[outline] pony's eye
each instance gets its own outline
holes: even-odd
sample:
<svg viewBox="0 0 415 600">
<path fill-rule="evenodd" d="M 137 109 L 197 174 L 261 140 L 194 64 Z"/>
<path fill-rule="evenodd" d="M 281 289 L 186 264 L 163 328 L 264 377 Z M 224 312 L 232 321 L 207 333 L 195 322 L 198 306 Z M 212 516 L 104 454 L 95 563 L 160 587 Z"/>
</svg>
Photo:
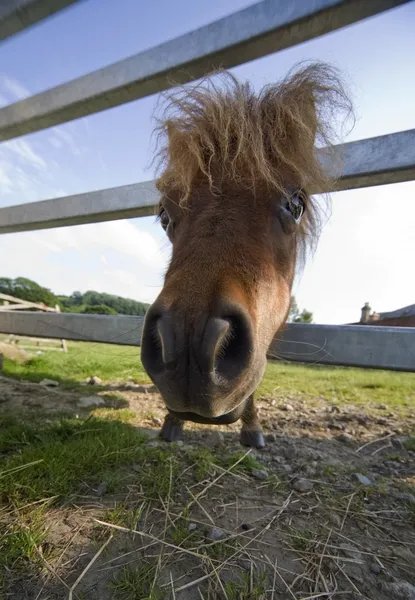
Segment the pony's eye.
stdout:
<svg viewBox="0 0 415 600">
<path fill-rule="evenodd" d="M 162 208 L 159 214 L 159 217 L 161 225 L 165 231 L 166 231 L 170 222 L 170 218 L 169 218 L 168 214 L 164 208 Z"/>
<path fill-rule="evenodd" d="M 304 212 L 305 205 L 304 200 L 304 193 L 300 190 L 291 195 L 290 197 L 285 199 L 284 205 L 286 210 L 290 212 L 295 222 L 299 223 Z"/>
</svg>

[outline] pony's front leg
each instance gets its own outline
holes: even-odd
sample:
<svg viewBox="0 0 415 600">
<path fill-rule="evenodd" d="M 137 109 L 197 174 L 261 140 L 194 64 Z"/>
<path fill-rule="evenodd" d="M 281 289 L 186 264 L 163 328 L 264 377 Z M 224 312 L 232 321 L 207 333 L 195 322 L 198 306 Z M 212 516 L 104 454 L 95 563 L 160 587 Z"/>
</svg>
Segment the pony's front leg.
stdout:
<svg viewBox="0 0 415 600">
<path fill-rule="evenodd" d="M 240 441 L 241 445 L 250 447 L 261 448 L 266 446 L 262 428 L 258 419 L 253 397 L 253 394 L 249 399 L 246 408 L 241 417 L 243 423 L 240 435 Z"/>
<path fill-rule="evenodd" d="M 165 418 L 162 428 L 159 435 L 164 441 L 171 442 L 175 441 L 181 438 L 183 431 L 184 422 L 176 417 L 168 413 Z"/>
</svg>

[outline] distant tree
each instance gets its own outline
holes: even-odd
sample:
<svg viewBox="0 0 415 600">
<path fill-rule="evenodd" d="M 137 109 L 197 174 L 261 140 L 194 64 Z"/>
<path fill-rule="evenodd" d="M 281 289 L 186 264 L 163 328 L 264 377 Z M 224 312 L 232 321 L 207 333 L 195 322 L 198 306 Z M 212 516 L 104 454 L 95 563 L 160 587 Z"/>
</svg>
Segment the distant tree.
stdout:
<svg viewBox="0 0 415 600">
<path fill-rule="evenodd" d="M 84 303 L 83 300 L 83 296 L 81 292 L 79 291 L 74 291 L 70 297 L 71 303 L 74 305 L 80 305 Z"/>
<path fill-rule="evenodd" d="M 14 279 L 4 278 L 0 278 L 0 292 L 11 296 L 37 303 L 43 303 L 49 306 L 54 306 L 58 303 L 63 313 L 67 312 L 97 314 L 119 314 L 139 316 L 144 316 L 150 304 L 110 294 L 97 292 L 92 290 L 87 291 L 83 294 L 79 291 L 74 291 L 70 296 L 62 295 L 57 296 L 48 289 L 41 286 L 35 282 L 23 277 Z"/>
<path fill-rule="evenodd" d="M 297 317 L 299 313 L 299 311 L 298 304 L 297 304 L 295 296 L 291 296 L 291 301 L 289 315 L 288 319 L 289 321 L 293 321 L 295 317 Z"/>
<path fill-rule="evenodd" d="M 313 313 L 304 309 L 303 310 L 298 316 L 295 317 L 294 323 L 295 322 L 300 323 L 298 322 L 307 323 L 312 323 L 313 319 Z"/>
<path fill-rule="evenodd" d="M 291 296 L 291 301 L 290 310 L 288 320 L 289 322 L 300 323 L 312 323 L 313 319 L 313 313 L 305 309 L 300 312 L 295 296 Z"/>
<path fill-rule="evenodd" d="M 60 295 L 61 296 L 57 296 L 61 309 L 67 309 L 71 307 L 72 306 L 72 302 L 70 298 L 68 296 L 64 296 Z"/>
<path fill-rule="evenodd" d="M 37 303 L 43 303 L 48 306 L 54 307 L 58 302 L 58 298 L 52 293 L 50 289 L 41 286 L 35 282 L 27 278 L 19 277 L 14 279 L 4 278 L 0 278 L 0 293 L 7 294 L 26 301 Z"/>
<path fill-rule="evenodd" d="M 83 302 L 88 305 L 105 305 L 111 307 L 119 314 L 132 315 L 144 315 L 150 305 L 135 300 L 109 294 L 89 290 L 83 294 Z"/>
<path fill-rule="evenodd" d="M 84 314 L 91 314 L 112 315 L 117 315 L 117 312 L 112 308 L 108 306 L 104 305 L 86 305 L 82 312 Z"/>
</svg>

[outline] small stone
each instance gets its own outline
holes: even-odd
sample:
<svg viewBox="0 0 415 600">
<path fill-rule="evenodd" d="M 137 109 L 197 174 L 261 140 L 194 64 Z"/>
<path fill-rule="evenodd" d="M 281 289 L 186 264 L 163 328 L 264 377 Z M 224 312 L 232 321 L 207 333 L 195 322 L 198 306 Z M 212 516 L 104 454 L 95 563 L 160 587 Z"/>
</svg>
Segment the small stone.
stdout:
<svg viewBox="0 0 415 600">
<path fill-rule="evenodd" d="M 155 448 L 159 446 L 159 442 L 155 441 L 150 441 L 146 443 L 147 447 Z"/>
<path fill-rule="evenodd" d="M 161 419 L 157 417 L 153 417 L 152 419 L 152 423 L 157 426 L 162 426 L 162 422 L 163 423 Z"/>
<path fill-rule="evenodd" d="M 278 408 L 283 411 L 291 412 L 294 411 L 294 407 L 291 405 L 287 403 L 285 403 L 280 405 L 279 404 Z"/>
<path fill-rule="evenodd" d="M 244 523 L 241 525 L 241 529 L 245 531 L 248 531 L 252 529 L 252 526 L 251 525 L 247 523 Z"/>
<path fill-rule="evenodd" d="M 366 531 L 367 527 L 365 523 L 359 520 L 357 520 L 356 523 L 357 527 L 362 531 Z"/>
<path fill-rule="evenodd" d="M 380 410 L 387 410 L 388 408 L 389 407 L 385 404 L 379 404 L 377 408 Z"/>
<path fill-rule="evenodd" d="M 275 443 L 277 441 L 277 437 L 274 433 L 270 433 L 266 435 L 266 441 L 270 442 L 271 443 Z"/>
<path fill-rule="evenodd" d="M 55 380 L 48 379 L 44 379 L 40 381 L 40 385 L 46 386 L 49 387 L 57 387 L 59 386 L 59 382 Z"/>
<path fill-rule="evenodd" d="M 335 527 L 340 528 L 342 524 L 342 518 L 337 513 L 333 512 L 330 512 L 328 516 L 330 521 Z"/>
<path fill-rule="evenodd" d="M 189 523 L 188 527 L 188 531 L 191 532 L 196 530 L 197 528 L 197 524 L 195 523 Z"/>
<path fill-rule="evenodd" d="M 388 425 L 388 419 L 381 417 L 383 418 L 377 418 L 375 422 L 378 425 Z"/>
<path fill-rule="evenodd" d="M 372 482 L 369 478 L 362 474 L 358 473 L 353 473 L 354 478 L 361 484 L 367 486 L 372 484 Z"/>
<path fill-rule="evenodd" d="M 393 583 L 387 584 L 387 589 L 389 590 L 391 599 L 392 597 L 395 600 L 415 600 L 415 587 L 407 581 L 397 581 Z"/>
<path fill-rule="evenodd" d="M 415 496 L 409 493 L 394 493 L 393 496 L 395 499 L 403 501 L 415 506 Z"/>
<path fill-rule="evenodd" d="M 97 496 L 100 497 L 104 496 L 108 488 L 108 483 L 104 481 L 98 487 L 96 491 Z"/>
<path fill-rule="evenodd" d="M 210 532 L 210 533 L 209 537 L 213 540 L 218 540 L 224 538 L 226 534 L 225 533 L 224 531 L 218 528 L 214 527 L 213 527 Z"/>
<path fill-rule="evenodd" d="M 292 447 L 291 446 L 287 446 L 282 449 L 282 453 L 285 459 L 286 458 L 287 460 L 291 460 L 295 458 L 297 454 L 296 450 Z"/>
<path fill-rule="evenodd" d="M 176 443 L 177 446 L 182 447 L 184 446 L 184 442 L 182 440 L 178 440 Z"/>
<path fill-rule="evenodd" d="M 373 562 L 369 564 L 369 570 L 376 575 L 379 575 L 382 571 L 382 570 L 379 564 Z"/>
<path fill-rule="evenodd" d="M 310 481 L 306 479 L 298 479 L 298 480 L 294 482 L 293 487 L 295 490 L 301 493 L 305 493 L 310 491 L 312 490 L 314 486 L 313 482 Z"/>
<path fill-rule="evenodd" d="M 268 473 L 266 470 L 254 469 L 251 472 L 252 476 L 257 479 L 264 480 L 268 478 Z"/>
<path fill-rule="evenodd" d="M 86 381 L 89 385 L 100 385 L 102 382 L 101 378 L 100 378 L 97 376 L 91 376 L 93 377 L 89 377 Z"/>
<path fill-rule="evenodd" d="M 346 427 L 344 424 L 340 423 L 328 423 L 327 428 L 331 430 L 337 430 L 344 431 Z"/>
<path fill-rule="evenodd" d="M 222 432 L 218 431 L 213 431 L 207 436 L 206 441 L 207 445 L 213 448 L 214 447 L 218 446 L 223 443 L 224 443 L 224 436 Z"/>
<path fill-rule="evenodd" d="M 77 403 L 77 406 L 81 407 L 81 408 L 94 407 L 105 405 L 105 402 L 101 397 L 97 396 L 91 396 L 87 397 L 84 397 L 79 399 Z"/>
<path fill-rule="evenodd" d="M 31 398 L 29 397 L 24 400 L 23 403 L 25 406 L 38 407 L 44 407 L 44 401 L 40 398 L 35 398 L 37 397 Z M 8 400 L 7 396 L 4 400 L 4 402 Z"/>
<path fill-rule="evenodd" d="M 352 435 L 348 433 L 344 432 L 337 436 L 336 435 L 336 440 L 343 443 L 347 443 L 349 444 L 353 442 L 354 440 Z"/>
</svg>

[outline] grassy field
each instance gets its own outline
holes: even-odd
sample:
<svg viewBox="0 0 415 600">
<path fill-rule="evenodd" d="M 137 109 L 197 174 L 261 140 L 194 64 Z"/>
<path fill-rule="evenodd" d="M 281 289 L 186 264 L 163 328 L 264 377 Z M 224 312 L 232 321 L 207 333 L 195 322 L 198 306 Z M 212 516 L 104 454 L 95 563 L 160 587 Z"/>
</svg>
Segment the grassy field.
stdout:
<svg viewBox="0 0 415 600">
<path fill-rule="evenodd" d="M 96 600 L 194 600 L 273 600 L 338 597 L 394 600 L 403 597 L 394 582 L 401 581 L 415 590 L 413 573 L 415 512 L 412 500 L 414 477 L 414 437 L 415 374 L 270 363 L 257 395 L 271 444 L 263 453 L 239 448 L 235 429 L 224 430 L 224 441 L 213 447 L 203 428 L 189 431 L 185 443 L 168 445 L 154 440 L 154 425 L 164 413 L 158 394 L 124 395 L 125 408 L 111 405 L 90 410 L 88 415 L 47 413 L 37 406 L 24 411 L 6 407 L 10 385 L 4 381 L 0 396 L 0 600 Z M 24 382 L 38 382 L 46 378 L 61 382 L 56 391 L 42 392 L 43 387 L 15 382 L 16 389 L 31 402 L 38 387 L 43 394 L 71 396 L 105 394 L 105 384 L 128 381 L 148 383 L 137 348 L 70 342 L 69 353 L 51 352 L 36 356 L 24 365 L 5 359 L 2 375 Z M 356 470 L 371 477 L 371 487 L 361 486 L 353 477 Z M 343 423 L 352 431 L 350 445 L 336 441 L 339 430 L 348 432 Z M 103 380 L 100 386 L 79 385 L 94 374 Z M 310 479 L 305 495 L 295 482 Z M 290 411 L 278 409 L 279 404 L 290 402 Z M 400 435 L 402 440 L 392 445 L 389 441 Z M 346 542 L 355 549 L 343 549 Z"/>
</svg>

